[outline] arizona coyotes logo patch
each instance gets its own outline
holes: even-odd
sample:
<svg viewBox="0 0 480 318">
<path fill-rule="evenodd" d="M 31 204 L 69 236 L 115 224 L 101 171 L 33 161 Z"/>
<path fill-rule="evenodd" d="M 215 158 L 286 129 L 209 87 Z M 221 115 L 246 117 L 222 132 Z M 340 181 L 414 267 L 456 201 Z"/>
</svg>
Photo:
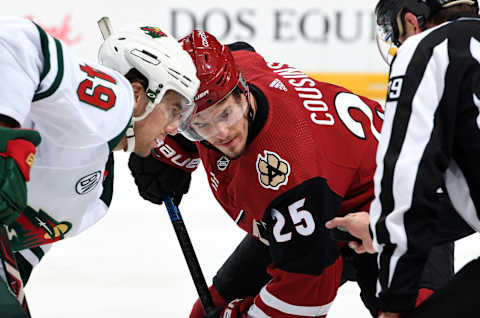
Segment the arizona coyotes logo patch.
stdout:
<svg viewBox="0 0 480 318">
<path fill-rule="evenodd" d="M 258 173 L 258 178 L 261 185 L 265 188 L 270 189 L 277 190 L 283 185 L 288 184 L 288 177 L 290 173 L 290 166 L 288 162 L 284 160 L 276 153 L 264 150 L 264 157 L 260 154 L 258 155 L 256 168 Z"/>
<path fill-rule="evenodd" d="M 141 27 L 141 30 L 145 31 L 147 35 L 149 35 L 153 38 L 157 38 L 164 37 L 168 36 L 159 28 L 157 27 L 153 27 L 147 26 L 145 27 Z"/>
</svg>

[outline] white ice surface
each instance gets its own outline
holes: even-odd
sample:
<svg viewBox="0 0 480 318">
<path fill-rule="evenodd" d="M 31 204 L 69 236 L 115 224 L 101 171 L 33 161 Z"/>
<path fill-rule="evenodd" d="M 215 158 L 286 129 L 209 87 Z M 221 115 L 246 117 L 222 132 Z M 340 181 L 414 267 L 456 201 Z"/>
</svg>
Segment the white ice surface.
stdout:
<svg viewBox="0 0 480 318">
<path fill-rule="evenodd" d="M 33 318 L 88 318 L 92 317 L 113 318 L 149 318 L 153 317 L 186 318 L 197 295 L 164 205 L 157 206 L 141 200 L 126 165 L 128 158 L 124 153 L 116 154 L 115 189 L 112 205 L 106 217 L 96 225 L 76 237 L 57 243 L 35 269 L 25 290 Z M 217 270 L 245 235 L 223 212 L 214 199 L 206 183 L 205 174 L 201 166 L 194 174 L 190 192 L 183 199 L 180 209 L 208 284 Z M 348 283 L 342 287 L 330 312 L 329 318 L 351 317 L 364 318 L 370 317 L 359 297 L 359 290 L 355 284 Z M 479 236 L 472 236 L 457 243 L 456 266 L 460 266 L 479 254 Z"/>
</svg>

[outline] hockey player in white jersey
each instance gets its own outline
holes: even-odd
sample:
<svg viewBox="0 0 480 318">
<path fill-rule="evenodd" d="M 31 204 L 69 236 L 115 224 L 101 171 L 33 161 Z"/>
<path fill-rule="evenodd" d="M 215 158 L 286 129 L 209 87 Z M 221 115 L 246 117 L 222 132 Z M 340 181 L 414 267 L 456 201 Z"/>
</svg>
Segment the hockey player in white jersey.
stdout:
<svg viewBox="0 0 480 318">
<path fill-rule="evenodd" d="M 7 225 L 11 237 L 10 241 L 24 282 L 28 280 L 31 270 L 55 241 L 80 233 L 104 216 L 111 201 L 113 180 L 113 150 L 133 151 L 139 156 L 147 156 L 153 147 L 168 134 L 175 134 L 179 123 L 193 111 L 193 100 L 199 84 L 191 58 L 173 38 L 156 27 L 147 26 L 129 27 L 120 30 L 106 39 L 99 52 L 100 65 L 73 56 L 61 42 L 47 34 L 31 21 L 19 18 L 0 18 L 0 73 L 3 79 L 0 92 L 0 224 Z M 22 312 L 4 281 L 0 279 L 0 314 L 2 318 L 23 317 Z"/>
</svg>

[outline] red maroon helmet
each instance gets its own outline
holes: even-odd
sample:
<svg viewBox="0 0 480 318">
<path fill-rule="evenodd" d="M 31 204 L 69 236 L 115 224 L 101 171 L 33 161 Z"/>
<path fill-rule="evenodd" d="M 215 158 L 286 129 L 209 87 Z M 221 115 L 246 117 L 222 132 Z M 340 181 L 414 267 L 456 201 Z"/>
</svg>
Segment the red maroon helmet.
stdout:
<svg viewBox="0 0 480 318">
<path fill-rule="evenodd" d="M 223 45 L 211 34 L 203 31 L 194 30 L 193 32 L 179 41 L 192 58 L 197 70 L 197 75 L 201 83 L 194 100 L 197 106 L 197 113 L 217 103 L 227 97 L 239 83 L 241 76 L 236 66 L 232 55 L 228 47 Z M 246 85 L 242 77 L 240 88 L 245 91 Z"/>
</svg>

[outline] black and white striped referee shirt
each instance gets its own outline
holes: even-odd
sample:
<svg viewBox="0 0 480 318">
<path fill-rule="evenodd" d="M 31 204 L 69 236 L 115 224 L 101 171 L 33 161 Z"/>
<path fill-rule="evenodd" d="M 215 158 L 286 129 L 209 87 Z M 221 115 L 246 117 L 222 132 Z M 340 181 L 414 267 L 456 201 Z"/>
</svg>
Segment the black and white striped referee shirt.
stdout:
<svg viewBox="0 0 480 318">
<path fill-rule="evenodd" d="M 380 275 L 378 288 L 381 310 L 391 312 L 398 312 L 413 309 L 417 295 L 417 285 L 428 251 L 434 243 L 432 224 L 437 216 L 446 210 L 436 201 L 444 184 L 456 210 L 470 226 L 480 232 L 480 63 L 480 20 L 475 18 L 463 18 L 433 28 L 411 37 L 400 47 L 391 67 L 384 122 L 377 154 L 377 168 L 375 176 L 375 199 L 371 206 L 370 215 L 375 247 L 379 252 Z"/>
</svg>

